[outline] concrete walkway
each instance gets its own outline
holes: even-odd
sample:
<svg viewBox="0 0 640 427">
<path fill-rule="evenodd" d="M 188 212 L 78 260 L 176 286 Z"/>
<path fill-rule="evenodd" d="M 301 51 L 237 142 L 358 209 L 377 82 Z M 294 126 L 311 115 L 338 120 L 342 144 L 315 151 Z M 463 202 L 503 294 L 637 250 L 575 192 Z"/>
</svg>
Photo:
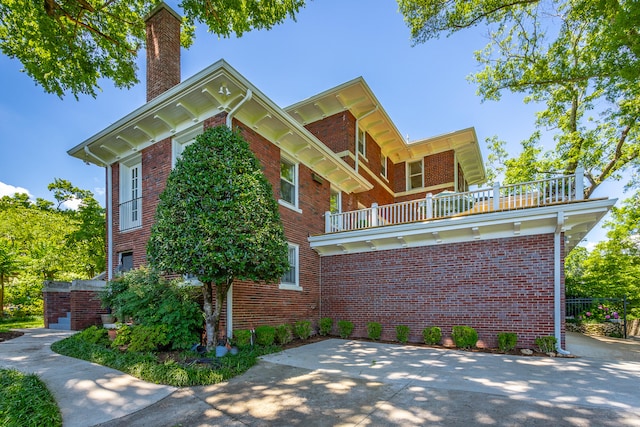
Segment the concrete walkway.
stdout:
<svg viewBox="0 0 640 427">
<path fill-rule="evenodd" d="M 54 393 L 62 410 L 65 426 L 250 426 L 411 426 L 415 425 L 454 426 L 482 425 L 501 426 L 640 426 L 640 399 L 637 394 L 640 381 L 640 362 L 633 360 L 636 347 L 619 358 L 611 358 L 599 353 L 595 357 L 553 358 L 520 357 L 334 339 L 315 343 L 266 356 L 248 372 L 225 383 L 212 386 L 176 389 L 148 384 L 107 368 L 53 354 L 48 348 L 50 343 L 67 335 L 63 332 L 39 330 L 25 336 L 0 344 L 0 365 L 38 373 Z M 581 337 L 567 336 L 567 348 L 579 350 Z M 628 345 L 596 341 L 603 346 Z"/>
</svg>

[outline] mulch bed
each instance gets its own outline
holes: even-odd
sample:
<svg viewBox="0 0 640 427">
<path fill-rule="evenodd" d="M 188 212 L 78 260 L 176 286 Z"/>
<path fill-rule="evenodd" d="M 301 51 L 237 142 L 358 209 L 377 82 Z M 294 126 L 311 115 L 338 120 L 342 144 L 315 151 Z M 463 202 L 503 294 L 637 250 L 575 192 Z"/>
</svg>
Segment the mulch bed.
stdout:
<svg viewBox="0 0 640 427">
<path fill-rule="evenodd" d="M 8 331 L 10 332 L 0 332 L 0 342 L 2 342 L 15 338 L 16 338 L 21 336 L 25 334 L 22 332 L 12 331 Z"/>
</svg>

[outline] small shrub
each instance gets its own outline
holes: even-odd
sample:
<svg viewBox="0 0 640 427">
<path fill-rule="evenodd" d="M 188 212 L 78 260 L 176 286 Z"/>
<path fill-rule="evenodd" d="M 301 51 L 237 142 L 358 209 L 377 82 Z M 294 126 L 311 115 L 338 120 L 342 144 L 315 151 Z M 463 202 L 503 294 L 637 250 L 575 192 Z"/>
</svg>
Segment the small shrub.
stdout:
<svg viewBox="0 0 640 427">
<path fill-rule="evenodd" d="M 516 348 L 517 342 L 517 333 L 502 332 L 497 335 L 498 340 L 498 344 L 500 351 L 506 353 Z"/>
<path fill-rule="evenodd" d="M 109 342 L 108 337 L 108 330 L 103 328 L 98 327 L 94 325 L 83 330 L 77 334 L 81 339 L 87 342 L 94 344 L 105 344 Z"/>
<path fill-rule="evenodd" d="M 403 344 L 408 342 L 410 333 L 410 329 L 409 326 L 405 325 L 399 325 L 397 326 L 396 327 L 396 337 L 398 342 L 403 343 Z"/>
<path fill-rule="evenodd" d="M 251 331 L 249 330 L 236 330 L 234 333 L 234 343 L 239 347 L 246 347 L 250 345 L 251 343 Z"/>
<path fill-rule="evenodd" d="M 452 338 L 456 347 L 466 349 L 475 347 L 478 340 L 478 336 L 477 332 L 474 328 L 467 326 L 459 326 L 453 326 L 452 331 Z"/>
<path fill-rule="evenodd" d="M 308 339 L 311 335 L 312 330 L 311 326 L 311 322 L 308 320 L 301 320 L 294 323 L 294 329 L 296 336 L 303 340 L 304 340 Z"/>
<path fill-rule="evenodd" d="M 319 322 L 319 333 L 321 336 L 325 336 L 329 335 L 332 331 L 333 325 L 333 319 L 328 317 L 324 317 L 326 318 L 321 318 Z"/>
<path fill-rule="evenodd" d="M 116 349 L 122 346 L 126 346 L 130 345 L 132 333 L 131 326 L 126 325 L 122 324 L 117 329 L 117 334 L 115 339 L 111 343 L 111 347 Z"/>
<path fill-rule="evenodd" d="M 367 329 L 368 337 L 373 340 L 379 340 L 381 337 L 382 329 L 382 325 L 378 322 L 369 322 L 367 325 Z"/>
<path fill-rule="evenodd" d="M 273 326 L 263 325 L 264 326 L 259 326 L 255 329 L 256 337 L 256 344 L 263 346 L 270 346 L 274 344 L 275 338 L 275 329 Z"/>
<path fill-rule="evenodd" d="M 282 324 L 275 328 L 275 340 L 277 344 L 284 345 L 292 341 L 293 337 L 290 325 L 286 324 Z"/>
<path fill-rule="evenodd" d="M 424 329 L 422 333 L 425 344 L 432 345 L 436 345 L 440 343 L 442 337 L 441 328 L 436 326 L 428 327 Z"/>
<path fill-rule="evenodd" d="M 345 339 L 347 338 L 352 334 L 354 327 L 353 323 L 349 321 L 344 320 L 340 320 L 337 324 L 340 337 Z"/>
<path fill-rule="evenodd" d="M 555 352 L 556 350 L 557 339 L 553 336 L 545 336 L 543 337 L 539 337 L 535 338 L 535 344 L 539 347 L 540 351 L 544 353 Z"/>
<path fill-rule="evenodd" d="M 131 328 L 131 339 L 127 351 L 144 352 L 154 351 L 169 344 L 169 339 L 167 333 L 167 325 L 155 325 L 151 326 L 143 325 L 137 325 L 132 327 Z"/>
</svg>

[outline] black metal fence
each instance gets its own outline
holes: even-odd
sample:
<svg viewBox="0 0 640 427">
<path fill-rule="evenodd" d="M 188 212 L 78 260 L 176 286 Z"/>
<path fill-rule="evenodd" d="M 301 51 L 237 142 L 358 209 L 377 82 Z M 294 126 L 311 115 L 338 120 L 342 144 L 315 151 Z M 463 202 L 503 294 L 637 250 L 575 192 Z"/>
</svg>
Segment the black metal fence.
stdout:
<svg viewBox="0 0 640 427">
<path fill-rule="evenodd" d="M 587 298 L 583 297 L 577 298 L 566 298 L 566 319 L 574 319 L 578 321 L 594 321 L 622 323 L 624 338 L 627 338 L 627 323 L 626 319 L 627 309 L 627 296 L 620 298 Z"/>
</svg>

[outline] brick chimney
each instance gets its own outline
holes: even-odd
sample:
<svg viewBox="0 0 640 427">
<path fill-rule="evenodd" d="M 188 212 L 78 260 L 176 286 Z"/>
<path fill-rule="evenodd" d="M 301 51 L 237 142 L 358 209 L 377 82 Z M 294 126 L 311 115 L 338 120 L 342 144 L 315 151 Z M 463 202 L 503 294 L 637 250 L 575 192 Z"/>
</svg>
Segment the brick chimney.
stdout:
<svg viewBox="0 0 640 427">
<path fill-rule="evenodd" d="M 148 102 L 181 82 L 180 65 L 180 33 L 181 17 L 165 3 L 161 1 L 149 14 L 146 19 L 147 98 Z"/>
</svg>

